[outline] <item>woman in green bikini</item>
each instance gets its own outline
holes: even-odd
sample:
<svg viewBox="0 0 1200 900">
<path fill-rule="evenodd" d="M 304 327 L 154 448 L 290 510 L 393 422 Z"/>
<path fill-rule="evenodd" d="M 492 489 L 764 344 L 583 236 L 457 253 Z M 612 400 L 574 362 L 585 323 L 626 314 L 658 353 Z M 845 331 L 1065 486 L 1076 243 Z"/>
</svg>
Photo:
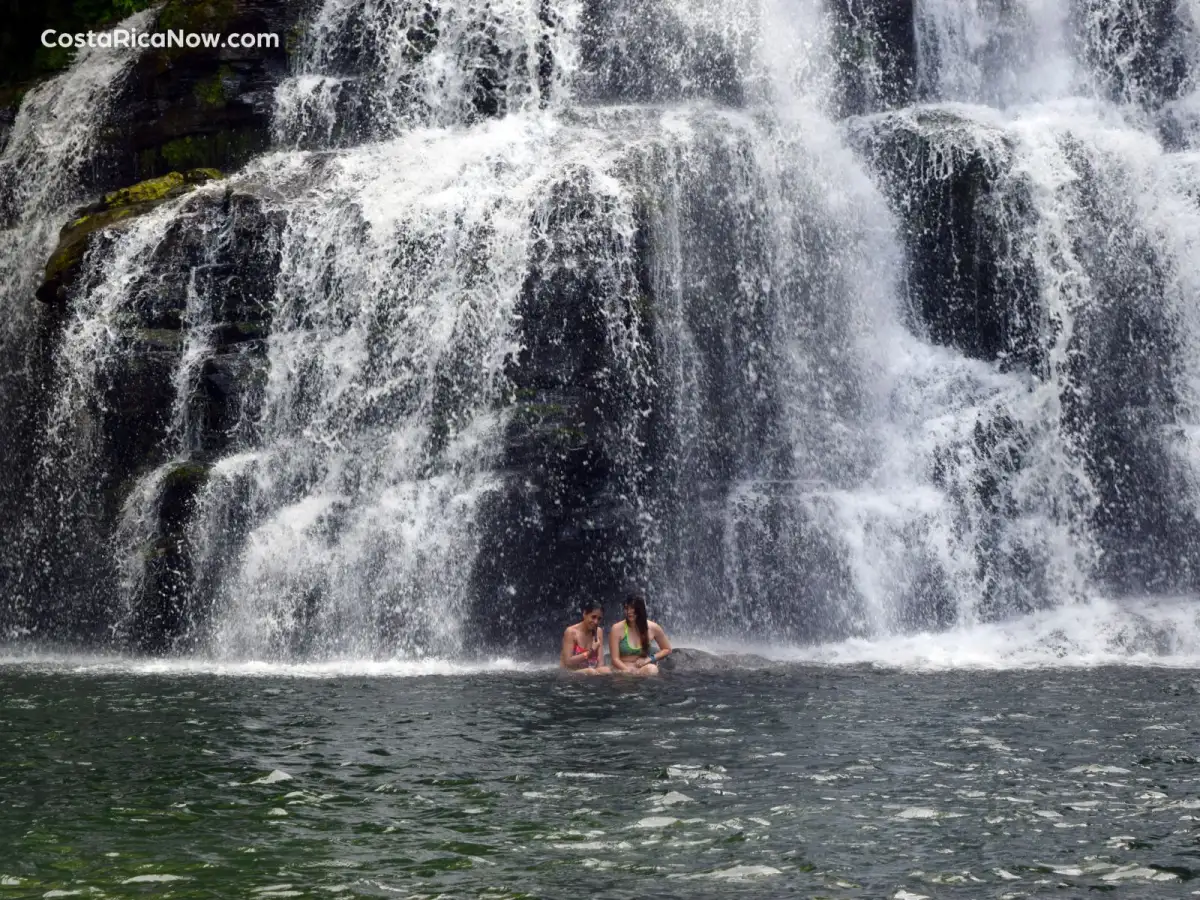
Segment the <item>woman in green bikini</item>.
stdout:
<svg viewBox="0 0 1200 900">
<path fill-rule="evenodd" d="M 612 666 L 615 672 L 638 676 L 656 675 L 659 670 L 657 663 L 671 653 L 671 645 L 662 628 L 656 623 L 648 620 L 644 595 L 636 591 L 627 598 L 624 608 L 625 616 L 623 621 L 616 624 L 610 629 L 609 640 Z"/>
</svg>

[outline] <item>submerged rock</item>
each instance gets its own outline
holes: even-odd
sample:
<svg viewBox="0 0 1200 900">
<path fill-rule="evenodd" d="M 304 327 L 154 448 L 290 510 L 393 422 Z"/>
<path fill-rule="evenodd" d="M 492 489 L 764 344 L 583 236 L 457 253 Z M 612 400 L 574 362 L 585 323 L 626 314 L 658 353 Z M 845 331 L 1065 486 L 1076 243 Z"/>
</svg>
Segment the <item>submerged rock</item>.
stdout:
<svg viewBox="0 0 1200 900">
<path fill-rule="evenodd" d="M 678 647 L 662 662 L 661 666 L 664 671 L 676 673 L 708 673 L 777 667 L 783 664 L 755 654 L 737 653 L 713 653 L 692 648 Z"/>
</svg>

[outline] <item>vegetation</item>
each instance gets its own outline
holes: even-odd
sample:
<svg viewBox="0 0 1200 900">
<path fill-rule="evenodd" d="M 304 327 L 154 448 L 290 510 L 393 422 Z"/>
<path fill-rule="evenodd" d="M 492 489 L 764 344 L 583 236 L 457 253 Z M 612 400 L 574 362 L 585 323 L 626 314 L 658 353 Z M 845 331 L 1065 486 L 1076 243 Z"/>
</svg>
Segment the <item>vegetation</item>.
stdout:
<svg viewBox="0 0 1200 900">
<path fill-rule="evenodd" d="M 47 29 L 72 33 L 109 26 L 151 5 L 154 0 L 42 0 L 38 3 L 10 4 L 3 27 L 0 31 L 0 95 L 8 88 L 36 79 L 66 67 L 73 57 L 73 51 L 58 47 L 48 48 L 42 46 L 40 36 Z"/>
</svg>

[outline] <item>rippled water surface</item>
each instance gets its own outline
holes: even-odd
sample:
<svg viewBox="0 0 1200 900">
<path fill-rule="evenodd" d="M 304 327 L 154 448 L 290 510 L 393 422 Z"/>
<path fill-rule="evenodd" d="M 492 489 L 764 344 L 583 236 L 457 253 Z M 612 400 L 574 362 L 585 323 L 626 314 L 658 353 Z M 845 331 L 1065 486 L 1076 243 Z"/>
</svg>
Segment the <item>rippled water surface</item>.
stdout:
<svg viewBox="0 0 1200 900">
<path fill-rule="evenodd" d="M 1076 897 L 1098 889 L 1136 898 L 1200 896 L 1200 675 L 1194 671 L 1128 668 L 921 674 L 819 667 L 665 676 L 656 681 L 572 680 L 544 671 L 393 677 L 154 673 L 102 667 L 79 669 L 0 666 L 0 896 L 369 897 L 775 897 Z"/>
</svg>

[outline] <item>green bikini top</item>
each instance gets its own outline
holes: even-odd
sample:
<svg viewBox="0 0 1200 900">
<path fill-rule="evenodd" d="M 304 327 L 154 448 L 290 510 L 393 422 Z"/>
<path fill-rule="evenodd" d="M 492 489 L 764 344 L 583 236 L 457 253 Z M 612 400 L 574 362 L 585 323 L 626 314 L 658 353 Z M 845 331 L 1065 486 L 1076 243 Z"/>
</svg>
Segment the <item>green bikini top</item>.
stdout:
<svg viewBox="0 0 1200 900">
<path fill-rule="evenodd" d="M 640 656 L 642 653 L 642 648 L 640 644 L 636 645 L 630 643 L 630 630 L 628 622 L 624 622 L 624 633 L 619 644 L 620 656 Z M 651 645 L 655 643 L 652 638 Z"/>
</svg>

